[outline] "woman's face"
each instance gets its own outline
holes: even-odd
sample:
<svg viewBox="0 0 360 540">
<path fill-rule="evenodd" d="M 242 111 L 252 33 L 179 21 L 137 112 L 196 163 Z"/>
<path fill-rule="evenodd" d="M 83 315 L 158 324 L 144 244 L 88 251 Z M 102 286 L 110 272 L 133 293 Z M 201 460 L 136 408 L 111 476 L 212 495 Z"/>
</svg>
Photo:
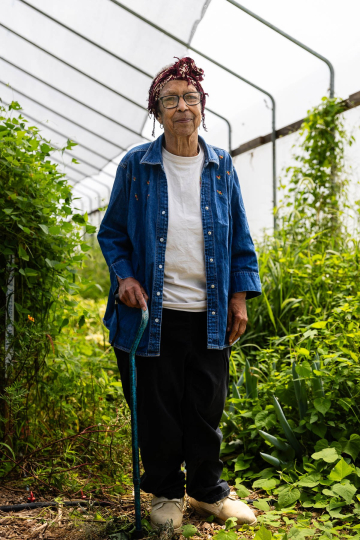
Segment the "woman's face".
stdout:
<svg viewBox="0 0 360 540">
<path fill-rule="evenodd" d="M 159 107 L 159 112 L 157 118 L 160 123 L 164 125 L 164 131 L 176 137 L 189 137 L 197 130 L 201 122 L 201 103 L 192 106 L 187 104 L 182 97 L 180 97 L 178 105 L 170 109 L 164 108 L 160 99 L 158 103 Z M 197 92 L 196 88 L 191 83 L 189 86 L 186 80 L 174 80 L 168 82 L 162 89 L 158 98 L 171 95 L 182 96 L 189 92 Z"/>
</svg>

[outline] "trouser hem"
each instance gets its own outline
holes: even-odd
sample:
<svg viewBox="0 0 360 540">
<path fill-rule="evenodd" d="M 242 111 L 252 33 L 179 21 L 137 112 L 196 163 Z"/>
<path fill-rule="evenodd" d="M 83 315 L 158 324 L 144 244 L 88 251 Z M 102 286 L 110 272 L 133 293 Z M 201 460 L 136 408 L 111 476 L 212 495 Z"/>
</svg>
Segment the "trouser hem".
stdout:
<svg viewBox="0 0 360 540">
<path fill-rule="evenodd" d="M 212 504 L 227 497 L 230 493 L 230 489 L 228 486 L 228 488 L 222 491 L 221 493 L 211 497 L 206 497 L 200 501 L 197 502 L 203 502 L 207 504 Z M 192 496 L 190 495 L 189 495 L 190 497 Z"/>
</svg>

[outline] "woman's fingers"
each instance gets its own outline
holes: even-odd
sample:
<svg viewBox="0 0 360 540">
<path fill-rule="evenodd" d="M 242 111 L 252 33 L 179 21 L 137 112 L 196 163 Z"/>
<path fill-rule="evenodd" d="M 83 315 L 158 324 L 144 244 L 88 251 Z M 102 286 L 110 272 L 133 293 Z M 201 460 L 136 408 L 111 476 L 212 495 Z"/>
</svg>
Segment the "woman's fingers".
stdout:
<svg viewBox="0 0 360 540">
<path fill-rule="evenodd" d="M 146 311 L 147 307 L 145 299 L 142 291 L 140 285 L 139 287 L 135 289 L 135 294 L 138 304 L 137 308 L 138 307 L 139 307 L 143 310 Z"/>
<path fill-rule="evenodd" d="M 230 332 L 229 339 L 229 343 L 230 345 L 235 341 L 245 332 L 247 323 L 247 313 L 246 309 L 245 296 L 240 296 L 238 297 L 234 295 L 232 299 L 230 300 L 228 309 L 227 326 L 227 331 Z"/>
<path fill-rule="evenodd" d="M 138 281 L 133 278 L 127 278 L 119 281 L 119 297 L 122 302 L 129 307 L 136 308 L 140 308 L 146 310 L 147 306 L 148 296 L 143 288 Z"/>
<path fill-rule="evenodd" d="M 241 319 L 239 314 L 237 314 L 232 316 L 232 327 L 230 332 L 229 341 L 230 344 L 236 340 L 240 335 Z"/>
</svg>

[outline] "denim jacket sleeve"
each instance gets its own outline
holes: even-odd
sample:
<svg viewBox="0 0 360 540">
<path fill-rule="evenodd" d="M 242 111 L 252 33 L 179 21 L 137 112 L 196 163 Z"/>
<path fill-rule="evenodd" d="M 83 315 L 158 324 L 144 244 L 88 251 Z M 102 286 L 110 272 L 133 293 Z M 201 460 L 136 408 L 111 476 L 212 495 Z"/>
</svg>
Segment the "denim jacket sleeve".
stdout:
<svg viewBox="0 0 360 540">
<path fill-rule="evenodd" d="M 231 263 L 230 280 L 230 295 L 236 292 L 242 292 L 246 291 L 246 300 L 261 295 L 261 285 L 259 275 L 257 258 L 253 242 L 249 228 L 242 196 L 239 181 L 235 167 L 232 167 L 232 173 L 231 177 L 232 185 L 230 205 L 230 210 L 232 218 L 232 229 Z"/>
<path fill-rule="evenodd" d="M 134 274 L 131 260 L 132 246 L 130 239 L 127 233 L 128 210 L 129 190 L 129 177 L 125 163 L 120 163 L 118 167 L 110 199 L 107 210 L 101 224 L 97 237 L 104 257 L 109 268 L 112 294 L 116 294 L 118 287 L 117 275 L 121 280 L 130 277 L 134 277 Z"/>
</svg>

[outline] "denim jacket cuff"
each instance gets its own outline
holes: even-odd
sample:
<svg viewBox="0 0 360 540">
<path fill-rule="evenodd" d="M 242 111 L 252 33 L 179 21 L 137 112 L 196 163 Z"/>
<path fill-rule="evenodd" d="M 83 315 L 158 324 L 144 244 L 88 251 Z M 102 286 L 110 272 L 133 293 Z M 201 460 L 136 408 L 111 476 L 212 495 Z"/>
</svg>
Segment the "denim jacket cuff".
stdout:
<svg viewBox="0 0 360 540">
<path fill-rule="evenodd" d="M 127 259 L 121 259 L 111 265 L 110 270 L 110 275 L 111 289 L 114 296 L 118 290 L 119 284 L 117 279 L 117 275 L 120 279 L 124 279 L 130 277 L 134 277 L 134 275 L 131 261 Z"/>
<path fill-rule="evenodd" d="M 247 300 L 257 296 L 261 295 L 261 284 L 259 274 L 256 272 L 248 272 L 244 271 L 242 272 L 236 272 L 231 274 L 230 292 L 230 296 L 237 292 L 246 292 L 246 298 Z"/>
</svg>

